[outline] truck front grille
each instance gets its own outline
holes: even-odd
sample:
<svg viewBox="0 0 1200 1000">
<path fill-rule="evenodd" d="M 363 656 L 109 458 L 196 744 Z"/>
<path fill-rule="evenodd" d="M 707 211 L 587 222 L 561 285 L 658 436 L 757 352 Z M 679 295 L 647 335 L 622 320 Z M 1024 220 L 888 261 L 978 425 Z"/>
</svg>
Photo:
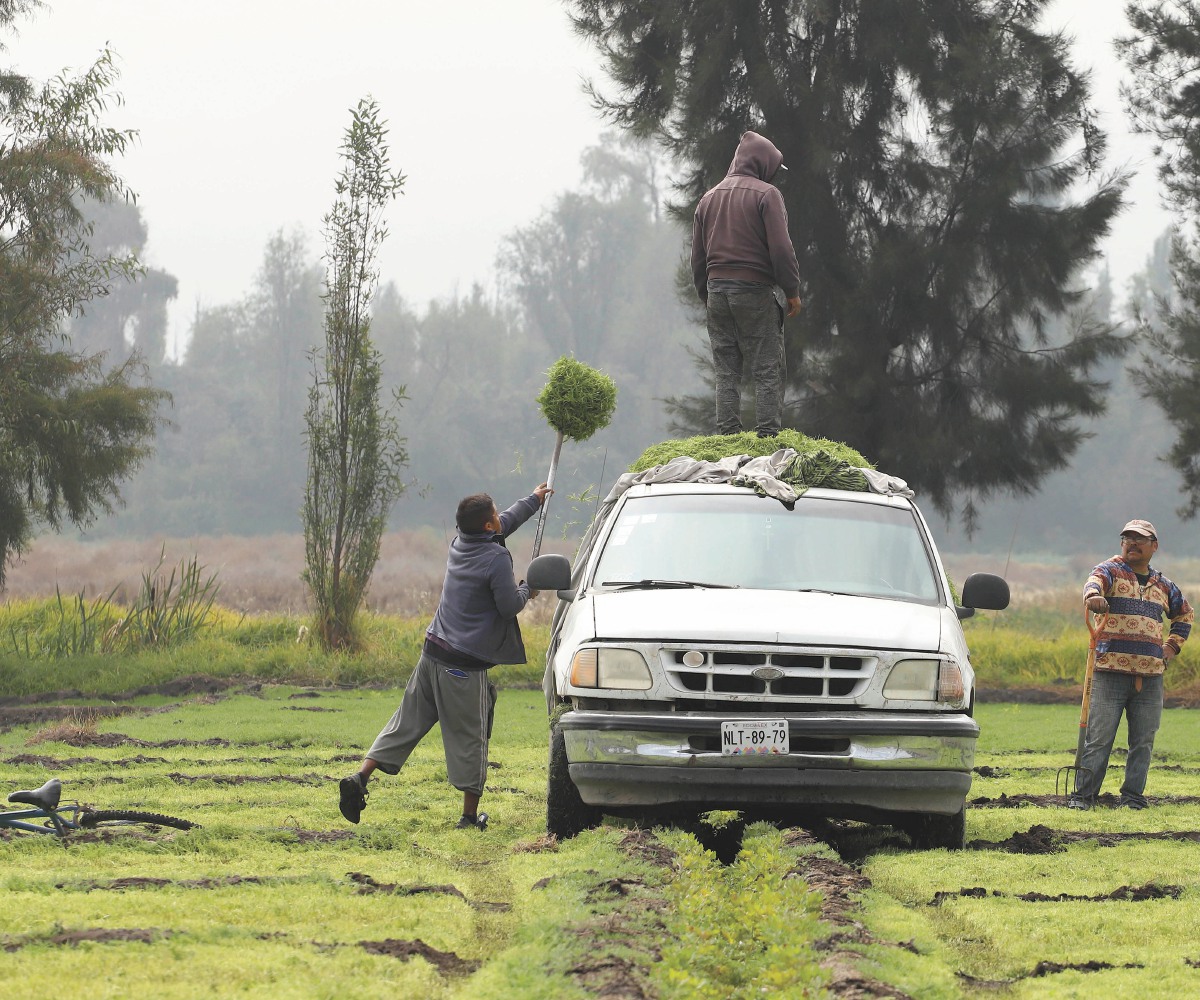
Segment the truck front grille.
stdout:
<svg viewBox="0 0 1200 1000">
<path fill-rule="evenodd" d="M 664 667 L 674 686 L 685 692 L 718 696 L 754 695 L 767 699 L 793 700 L 797 699 L 852 698 L 862 693 L 870 682 L 874 668 L 874 658 L 849 655 L 763 651 L 702 650 L 694 647 L 690 649 L 663 649 Z"/>
</svg>

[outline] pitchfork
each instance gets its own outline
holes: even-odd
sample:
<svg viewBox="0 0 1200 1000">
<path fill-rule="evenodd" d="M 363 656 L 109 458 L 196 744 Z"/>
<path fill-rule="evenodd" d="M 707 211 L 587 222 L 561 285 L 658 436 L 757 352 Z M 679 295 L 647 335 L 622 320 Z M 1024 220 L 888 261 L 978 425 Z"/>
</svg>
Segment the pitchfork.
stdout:
<svg viewBox="0 0 1200 1000">
<path fill-rule="evenodd" d="M 1094 616 L 1085 606 L 1084 615 L 1090 638 L 1086 665 L 1078 740 L 1074 764 L 1060 768 L 1057 773 L 1056 782 L 1056 795 L 1069 795 L 1072 790 L 1078 790 L 1080 774 L 1090 770 L 1080 767 L 1086 739 L 1093 676 L 1096 656 L 1097 638 L 1101 616 Z"/>
</svg>

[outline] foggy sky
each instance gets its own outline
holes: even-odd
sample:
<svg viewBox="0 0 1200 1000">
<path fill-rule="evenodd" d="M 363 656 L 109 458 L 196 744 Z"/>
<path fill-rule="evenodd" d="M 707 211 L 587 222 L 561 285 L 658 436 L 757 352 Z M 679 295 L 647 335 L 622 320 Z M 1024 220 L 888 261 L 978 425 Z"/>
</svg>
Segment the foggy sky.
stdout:
<svg viewBox="0 0 1200 1000">
<path fill-rule="evenodd" d="M 405 192 L 392 207 L 380 270 L 414 306 L 490 281 L 501 236 L 532 221 L 558 194 L 579 184 L 579 156 L 604 130 L 579 83 L 600 73 L 599 57 L 572 34 L 560 0 L 462 0 L 446 5 L 410 0 L 352 0 L 336 5 L 310 0 L 211 0 L 203 5 L 167 0 L 49 0 L 49 8 L 21 22 L 0 61 L 38 79 L 89 66 L 106 43 L 118 54 L 124 105 L 108 112 L 107 124 L 140 131 L 139 143 L 117 166 L 137 195 L 150 235 L 145 261 L 178 277 L 180 294 L 171 314 L 171 338 L 183 336 L 197 308 L 233 302 L 249 291 L 268 238 L 278 230 L 306 232 L 314 258 L 321 251 L 320 220 L 332 203 L 340 140 L 359 97 L 372 95 L 390 126 L 391 161 L 408 176 Z M 1130 201 L 1105 249 L 1118 293 L 1143 264 L 1170 217 L 1161 208 L 1147 140 L 1131 136 L 1117 94 L 1123 71 L 1112 52 L 1112 36 L 1125 31 L 1122 0 L 1056 0 L 1049 22 L 1076 37 L 1076 65 L 1094 70 L 1094 96 L 1110 139 L 1109 166 L 1137 170 Z"/>
</svg>

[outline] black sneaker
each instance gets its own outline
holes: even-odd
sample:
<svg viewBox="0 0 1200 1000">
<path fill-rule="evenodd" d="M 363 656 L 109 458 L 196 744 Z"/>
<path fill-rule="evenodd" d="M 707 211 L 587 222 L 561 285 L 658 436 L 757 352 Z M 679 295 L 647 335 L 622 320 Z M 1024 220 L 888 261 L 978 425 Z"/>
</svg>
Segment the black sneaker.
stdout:
<svg viewBox="0 0 1200 1000">
<path fill-rule="evenodd" d="M 340 780 L 339 785 L 339 809 L 344 818 L 355 825 L 359 822 L 362 810 L 366 807 L 368 794 L 360 773 L 356 773 Z"/>
<path fill-rule="evenodd" d="M 472 828 L 480 830 L 486 830 L 488 823 L 488 814 L 484 811 L 473 817 L 464 814 L 456 824 L 456 829 L 463 829 Z"/>
</svg>

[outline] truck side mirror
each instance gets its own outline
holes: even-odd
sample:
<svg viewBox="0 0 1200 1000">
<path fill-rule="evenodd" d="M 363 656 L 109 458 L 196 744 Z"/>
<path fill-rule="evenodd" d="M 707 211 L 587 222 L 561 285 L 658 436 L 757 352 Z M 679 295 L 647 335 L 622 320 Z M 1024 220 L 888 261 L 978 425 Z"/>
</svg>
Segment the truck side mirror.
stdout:
<svg viewBox="0 0 1200 1000">
<path fill-rule="evenodd" d="M 963 606 L 970 609 L 1002 610 L 1008 607 L 1010 600 L 1010 591 L 1006 580 L 996 575 L 985 573 L 976 573 L 968 576 L 963 586 L 961 598 Z"/>
<path fill-rule="evenodd" d="M 560 554 L 545 554 L 535 557 L 528 566 L 525 578 L 532 590 L 541 591 L 553 591 L 562 599 L 570 599 L 575 595 L 572 591 L 567 597 L 561 592 L 571 590 L 571 566 L 568 558 Z"/>
</svg>

